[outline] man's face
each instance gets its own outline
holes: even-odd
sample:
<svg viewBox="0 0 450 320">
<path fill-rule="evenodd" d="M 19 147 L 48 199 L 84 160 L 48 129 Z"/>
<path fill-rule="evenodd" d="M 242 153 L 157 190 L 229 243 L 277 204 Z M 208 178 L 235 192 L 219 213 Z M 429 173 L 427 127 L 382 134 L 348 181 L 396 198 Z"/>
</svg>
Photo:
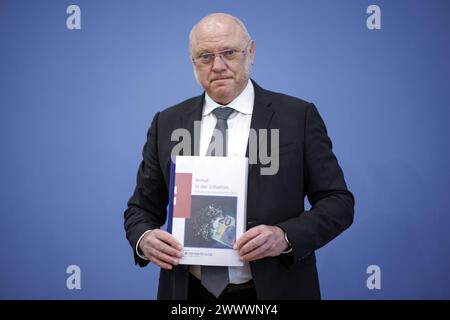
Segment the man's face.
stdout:
<svg viewBox="0 0 450 320">
<path fill-rule="evenodd" d="M 197 80 L 204 89 L 213 100 L 223 105 L 227 104 L 233 100 L 242 92 L 246 85 L 249 78 L 251 68 L 254 58 L 255 46 L 253 42 L 249 41 L 240 27 L 235 21 L 215 21 L 208 23 L 198 25 L 192 36 L 191 43 L 191 54 L 194 61 L 194 70 Z M 213 57 L 209 63 L 205 64 L 198 58 L 205 54 L 221 52 L 234 49 L 235 55 L 231 60 L 226 56 L 225 52 L 222 58 L 217 54 Z"/>
</svg>

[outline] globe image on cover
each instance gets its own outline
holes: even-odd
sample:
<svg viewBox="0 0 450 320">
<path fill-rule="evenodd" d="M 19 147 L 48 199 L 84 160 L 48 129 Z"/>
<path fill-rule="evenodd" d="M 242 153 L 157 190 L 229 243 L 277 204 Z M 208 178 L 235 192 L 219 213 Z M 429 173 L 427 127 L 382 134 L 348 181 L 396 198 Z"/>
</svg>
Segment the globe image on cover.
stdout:
<svg viewBox="0 0 450 320">
<path fill-rule="evenodd" d="M 236 221 L 237 197 L 229 196 L 206 196 L 192 195 L 191 210 L 191 216 L 185 220 L 185 234 L 184 245 L 190 247 L 223 248 L 229 249 L 232 248 L 236 239 Z"/>
</svg>

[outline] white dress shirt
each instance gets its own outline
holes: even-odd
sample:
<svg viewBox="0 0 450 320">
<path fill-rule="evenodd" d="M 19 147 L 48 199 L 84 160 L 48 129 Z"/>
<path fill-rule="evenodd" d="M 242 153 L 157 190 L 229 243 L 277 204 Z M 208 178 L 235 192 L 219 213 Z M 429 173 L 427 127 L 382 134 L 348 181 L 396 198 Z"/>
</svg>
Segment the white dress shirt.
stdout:
<svg viewBox="0 0 450 320">
<path fill-rule="evenodd" d="M 245 157 L 247 146 L 254 103 L 254 88 L 250 79 L 242 93 L 226 106 L 235 110 L 229 117 L 227 121 L 228 128 L 227 143 L 227 156 L 232 157 Z M 212 100 L 205 92 L 205 102 L 203 107 L 200 136 L 200 144 L 199 155 L 206 155 L 217 120 L 212 112 L 215 108 L 223 106 Z M 243 267 L 228 267 L 230 283 L 237 284 L 243 283 L 249 281 L 252 277 L 251 270 L 248 262 L 245 262 Z M 190 272 L 199 279 L 201 279 L 201 270 L 200 266 L 190 266 Z M 136 253 L 143 259 L 148 260 L 138 249 L 141 240 L 151 229 L 142 234 L 137 243 L 136 248 Z"/>
</svg>

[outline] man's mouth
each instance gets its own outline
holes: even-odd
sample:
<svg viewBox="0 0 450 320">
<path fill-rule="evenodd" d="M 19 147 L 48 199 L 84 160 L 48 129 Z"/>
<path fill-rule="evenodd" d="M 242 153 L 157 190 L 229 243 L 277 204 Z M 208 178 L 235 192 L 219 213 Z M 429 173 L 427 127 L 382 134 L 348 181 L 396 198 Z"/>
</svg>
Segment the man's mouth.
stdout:
<svg viewBox="0 0 450 320">
<path fill-rule="evenodd" d="M 232 78 L 216 78 L 218 79 L 213 79 L 211 82 L 219 81 L 224 80 L 228 80 Z"/>
</svg>

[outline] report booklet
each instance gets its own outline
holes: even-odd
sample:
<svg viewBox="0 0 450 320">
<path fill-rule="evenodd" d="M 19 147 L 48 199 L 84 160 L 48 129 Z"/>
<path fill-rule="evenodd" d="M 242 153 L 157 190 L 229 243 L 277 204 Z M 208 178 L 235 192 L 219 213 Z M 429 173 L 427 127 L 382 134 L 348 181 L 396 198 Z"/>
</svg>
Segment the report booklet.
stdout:
<svg viewBox="0 0 450 320">
<path fill-rule="evenodd" d="M 232 248 L 236 240 L 245 232 L 246 222 L 246 203 L 248 164 L 248 158 L 197 156 L 176 156 L 175 163 L 172 162 L 169 198 L 168 230 L 183 246 L 183 256 L 180 260 L 180 264 L 191 265 L 243 266 L 243 262 L 239 260 L 239 253 Z"/>
</svg>

